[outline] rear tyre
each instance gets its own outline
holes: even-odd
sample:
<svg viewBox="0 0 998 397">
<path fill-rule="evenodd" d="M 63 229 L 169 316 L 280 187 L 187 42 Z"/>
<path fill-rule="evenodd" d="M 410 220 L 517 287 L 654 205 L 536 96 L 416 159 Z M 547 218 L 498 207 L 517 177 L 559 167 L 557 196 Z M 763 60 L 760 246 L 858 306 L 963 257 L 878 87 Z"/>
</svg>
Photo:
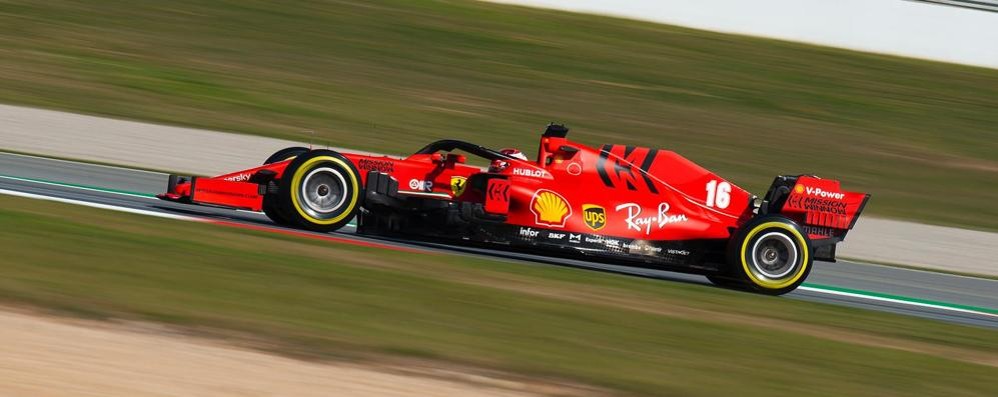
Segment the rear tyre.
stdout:
<svg viewBox="0 0 998 397">
<path fill-rule="evenodd" d="M 734 289 L 738 289 L 742 290 L 746 289 L 745 283 L 739 279 L 732 278 L 729 276 L 722 274 L 710 274 L 705 277 L 713 284 L 720 287 Z"/>
<path fill-rule="evenodd" d="M 278 205 L 279 201 L 277 194 L 269 193 L 264 196 L 262 208 L 264 213 L 276 224 L 284 226 L 290 225 L 289 219 L 280 210 Z M 310 149 L 303 147 L 289 147 L 279 150 L 273 154 L 264 161 L 264 165 L 290 160 L 302 154 L 307 153 Z"/>
<path fill-rule="evenodd" d="M 314 150 L 295 157 L 285 170 L 277 194 L 277 208 L 291 224 L 311 231 L 327 232 L 336 230 L 347 224 L 354 216 L 359 206 L 361 178 L 359 173 L 349 160 L 335 151 L 327 150 Z"/>
<path fill-rule="evenodd" d="M 799 225 L 791 219 L 777 215 L 758 217 L 751 221 L 736 234 L 729 245 L 729 266 L 728 273 L 724 275 L 730 280 L 736 281 L 753 291 L 771 295 L 782 295 L 795 289 L 804 281 L 811 271 L 813 259 L 810 241 Z"/>
</svg>

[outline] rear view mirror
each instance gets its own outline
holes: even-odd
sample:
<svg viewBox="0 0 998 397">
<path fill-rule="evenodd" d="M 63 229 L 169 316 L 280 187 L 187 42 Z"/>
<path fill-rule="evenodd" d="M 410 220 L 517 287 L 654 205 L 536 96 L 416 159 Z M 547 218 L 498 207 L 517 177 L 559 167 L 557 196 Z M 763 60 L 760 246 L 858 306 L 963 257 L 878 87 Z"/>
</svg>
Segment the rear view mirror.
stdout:
<svg viewBox="0 0 998 397">
<path fill-rule="evenodd" d="M 464 164 L 467 160 L 466 156 L 458 154 L 452 154 L 452 153 L 447 155 L 447 160 L 445 160 L 449 163 L 453 163 Z"/>
</svg>

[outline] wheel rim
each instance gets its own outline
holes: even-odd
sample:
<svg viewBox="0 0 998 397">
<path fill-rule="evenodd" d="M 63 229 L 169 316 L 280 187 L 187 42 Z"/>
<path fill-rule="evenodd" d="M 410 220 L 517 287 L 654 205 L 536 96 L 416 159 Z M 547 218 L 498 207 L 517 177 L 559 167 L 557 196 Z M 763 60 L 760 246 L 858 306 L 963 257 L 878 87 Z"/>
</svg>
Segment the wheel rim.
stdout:
<svg viewBox="0 0 998 397">
<path fill-rule="evenodd" d="M 304 178 L 298 193 L 303 209 L 310 215 L 318 219 L 326 219 L 336 216 L 335 212 L 342 207 L 346 200 L 347 182 L 341 172 L 328 166 L 311 170 Z"/>
<path fill-rule="evenodd" d="M 789 236 L 779 232 L 771 232 L 763 235 L 756 240 L 751 251 L 751 271 L 758 277 L 771 280 L 777 280 L 785 277 L 790 274 L 797 268 L 798 249 Z"/>
</svg>

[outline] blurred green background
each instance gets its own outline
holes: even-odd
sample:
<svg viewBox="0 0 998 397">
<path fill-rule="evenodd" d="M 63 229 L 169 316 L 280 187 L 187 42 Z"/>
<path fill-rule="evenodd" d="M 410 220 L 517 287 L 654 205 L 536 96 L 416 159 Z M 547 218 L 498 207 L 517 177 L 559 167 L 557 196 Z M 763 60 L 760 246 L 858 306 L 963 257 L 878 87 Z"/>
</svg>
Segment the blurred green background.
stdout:
<svg viewBox="0 0 998 397">
<path fill-rule="evenodd" d="M 811 173 L 843 180 L 847 189 L 871 192 L 870 214 L 998 231 L 998 71 L 868 54 L 617 19 L 467 1 L 104 1 L 0 1 L 0 98 L 1 102 L 303 140 L 302 130 L 315 130 L 321 143 L 398 154 L 411 152 L 431 140 L 445 137 L 472 140 L 494 146 L 517 146 L 533 153 L 539 131 L 550 121 L 566 122 L 573 130 L 573 137 L 585 143 L 623 143 L 673 149 L 761 195 L 776 173 Z"/>
</svg>

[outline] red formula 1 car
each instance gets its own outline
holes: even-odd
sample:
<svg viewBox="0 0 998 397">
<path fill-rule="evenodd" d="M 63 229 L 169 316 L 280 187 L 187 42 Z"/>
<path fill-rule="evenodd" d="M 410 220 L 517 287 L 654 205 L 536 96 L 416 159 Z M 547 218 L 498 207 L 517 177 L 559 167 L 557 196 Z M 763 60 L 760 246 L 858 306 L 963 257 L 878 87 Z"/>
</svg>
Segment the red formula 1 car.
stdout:
<svg viewBox="0 0 998 397">
<path fill-rule="evenodd" d="M 290 148 L 274 153 L 262 166 L 215 177 L 170 177 L 168 192 L 158 197 L 167 200 L 262 211 L 276 223 L 316 231 L 335 231 L 357 217 L 357 233 L 484 245 L 580 257 L 614 263 L 651 267 L 706 275 L 714 283 L 772 294 L 789 293 L 808 276 L 814 259 L 834 261 L 835 247 L 854 225 L 870 195 L 842 190 L 838 181 L 810 176 L 778 176 L 762 200 L 711 172 L 670 151 L 619 145 L 587 146 L 567 140 L 568 128 L 551 124 L 543 134 L 535 162 L 462 141 L 444 140 L 432 143 L 406 158 L 340 153 L 331 150 Z M 465 164 L 468 154 L 493 163 L 487 170 Z"/>
</svg>

